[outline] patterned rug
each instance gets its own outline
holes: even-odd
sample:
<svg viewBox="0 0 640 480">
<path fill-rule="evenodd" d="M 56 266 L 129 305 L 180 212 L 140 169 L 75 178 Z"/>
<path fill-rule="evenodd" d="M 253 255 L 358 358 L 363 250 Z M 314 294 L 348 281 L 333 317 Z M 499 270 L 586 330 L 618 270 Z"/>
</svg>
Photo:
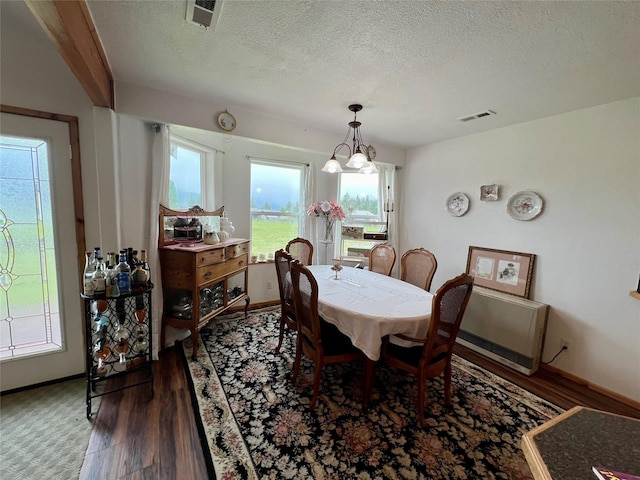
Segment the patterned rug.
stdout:
<svg viewBox="0 0 640 480">
<path fill-rule="evenodd" d="M 305 359 L 295 386 L 289 380 L 294 348 L 294 335 L 288 335 L 279 354 L 275 352 L 280 307 L 255 310 L 245 319 L 242 313 L 220 316 L 201 332 L 201 343 L 196 361 L 191 360 L 191 346 L 187 339 L 184 344 L 201 429 L 216 479 L 273 479 L 492 479 L 519 480 L 532 478 L 521 448 L 521 434 L 560 414 L 563 410 L 496 376 L 458 357 L 453 358 L 453 411 L 445 408 L 442 379 L 429 381 L 426 411 L 427 427 L 420 429 L 415 408 L 416 388 L 412 378 L 379 362 L 376 371 L 376 382 L 368 413 L 364 414 L 361 407 L 363 366 L 360 362 L 324 366 L 320 395 L 315 411 L 309 410 L 314 366 Z"/>
<path fill-rule="evenodd" d="M 5 395 L 0 398 L 0 479 L 29 479 L 68 480 L 78 478 L 89 442 L 93 423 L 87 421 L 85 400 L 86 390 L 86 378 L 78 378 Z M 99 402 L 93 402 L 96 409 Z"/>
</svg>

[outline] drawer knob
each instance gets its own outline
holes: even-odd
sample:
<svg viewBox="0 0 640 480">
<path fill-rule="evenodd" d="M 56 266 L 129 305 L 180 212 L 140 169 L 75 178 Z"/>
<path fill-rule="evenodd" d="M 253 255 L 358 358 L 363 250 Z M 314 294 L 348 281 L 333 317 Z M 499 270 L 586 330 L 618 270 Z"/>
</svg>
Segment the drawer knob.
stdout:
<svg viewBox="0 0 640 480">
<path fill-rule="evenodd" d="M 209 271 L 207 271 L 204 275 L 205 278 L 207 279 L 211 277 L 212 273 Z"/>
<path fill-rule="evenodd" d="M 244 260 L 240 260 L 239 262 L 239 266 L 242 266 L 244 264 Z"/>
</svg>

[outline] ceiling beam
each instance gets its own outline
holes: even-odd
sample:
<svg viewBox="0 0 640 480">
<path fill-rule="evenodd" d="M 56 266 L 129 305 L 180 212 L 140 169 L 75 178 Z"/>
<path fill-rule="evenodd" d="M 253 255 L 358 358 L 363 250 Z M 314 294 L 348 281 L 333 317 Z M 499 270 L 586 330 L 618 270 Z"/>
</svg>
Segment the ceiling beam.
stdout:
<svg viewBox="0 0 640 480">
<path fill-rule="evenodd" d="M 90 98 L 94 105 L 114 109 L 114 95 L 113 80 L 106 56 L 98 36 L 85 0 L 25 0 L 25 2 L 41 26 L 55 44 L 63 58 Z"/>
</svg>

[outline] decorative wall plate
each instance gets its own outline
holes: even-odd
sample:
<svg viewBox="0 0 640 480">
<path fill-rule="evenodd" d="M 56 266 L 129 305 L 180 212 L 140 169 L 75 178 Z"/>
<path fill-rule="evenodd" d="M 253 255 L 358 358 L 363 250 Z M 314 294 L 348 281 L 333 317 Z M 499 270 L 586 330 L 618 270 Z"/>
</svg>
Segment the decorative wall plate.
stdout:
<svg viewBox="0 0 640 480">
<path fill-rule="evenodd" d="M 481 186 L 480 201 L 497 201 L 499 197 L 498 192 L 498 185 L 493 184 L 491 185 L 485 185 Z"/>
<path fill-rule="evenodd" d="M 543 201 L 539 195 L 532 191 L 521 191 L 511 196 L 507 203 L 507 211 L 511 217 L 517 220 L 527 221 L 533 219 L 541 213 L 543 205 Z"/>
<path fill-rule="evenodd" d="M 453 216 L 458 217 L 464 215 L 467 211 L 469 207 L 469 199 L 464 193 L 460 192 L 456 192 L 451 195 L 447 198 L 446 204 L 446 208 L 449 214 Z"/>
</svg>

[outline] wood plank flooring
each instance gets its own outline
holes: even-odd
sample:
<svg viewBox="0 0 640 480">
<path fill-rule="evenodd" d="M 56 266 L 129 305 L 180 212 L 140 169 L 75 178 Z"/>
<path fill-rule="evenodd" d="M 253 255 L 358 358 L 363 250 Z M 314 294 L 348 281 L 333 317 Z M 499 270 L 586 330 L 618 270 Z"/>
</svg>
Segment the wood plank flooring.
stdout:
<svg viewBox="0 0 640 480">
<path fill-rule="evenodd" d="M 120 479 L 132 480 L 143 479 L 181 479 L 198 480 L 207 478 L 206 465 L 196 425 L 188 383 L 180 352 L 174 347 L 161 352 L 159 361 L 154 365 L 154 385 L 155 395 L 151 398 L 149 385 L 138 386 L 103 396 L 98 416 L 94 416 L 94 428 L 80 478 L 101 480 Z M 576 383 L 543 369 L 528 377 L 461 346 L 455 346 L 457 354 L 566 409 L 578 405 L 582 405 L 624 415 L 640 418 L 640 411 Z"/>
<path fill-rule="evenodd" d="M 181 355 L 174 347 L 161 353 L 159 361 L 154 364 L 154 395 L 151 399 L 151 385 L 141 385 L 103 396 L 98 414 L 93 417 L 94 427 L 80 476 L 81 479 L 109 480 L 124 479 L 130 480 L 143 479 L 207 479 L 207 471 L 195 419 L 190 392 Z M 135 383 L 135 378 L 131 376 L 123 380 Z"/>
</svg>

